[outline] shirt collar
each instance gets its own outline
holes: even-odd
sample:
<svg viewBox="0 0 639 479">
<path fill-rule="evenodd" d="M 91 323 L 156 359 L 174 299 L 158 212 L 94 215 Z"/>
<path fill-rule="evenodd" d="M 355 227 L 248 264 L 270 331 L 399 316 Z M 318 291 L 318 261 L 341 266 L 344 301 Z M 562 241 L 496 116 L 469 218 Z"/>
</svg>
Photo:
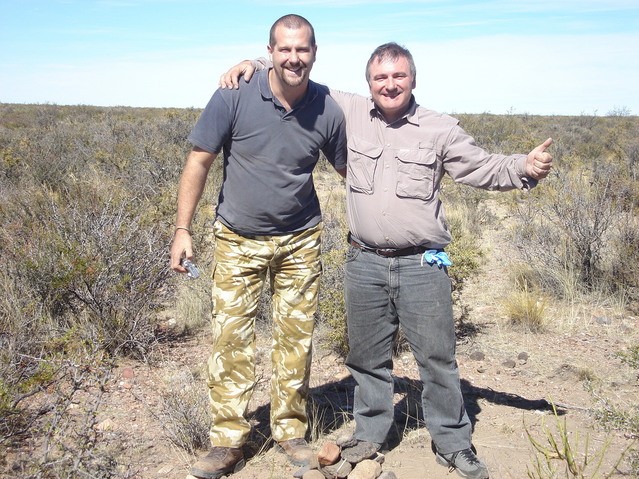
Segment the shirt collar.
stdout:
<svg viewBox="0 0 639 479">
<path fill-rule="evenodd" d="M 257 77 L 259 89 L 263 99 L 271 101 L 277 105 L 282 106 L 278 99 L 273 94 L 268 81 L 268 73 L 272 67 L 267 69 L 257 72 L 258 77 Z M 318 94 L 318 87 L 313 81 L 309 80 L 307 89 L 305 95 L 296 105 L 293 109 L 294 110 L 298 109 L 313 101 Z"/>
<path fill-rule="evenodd" d="M 414 95 L 411 95 L 411 100 L 408 108 L 404 114 L 399 118 L 392 123 L 395 123 L 405 118 L 407 122 L 417 125 L 419 124 L 419 118 L 417 112 L 417 107 L 419 106 L 416 102 Z M 385 121 L 383 115 L 377 108 L 371 96 L 368 99 L 370 103 L 370 114 L 371 120 L 376 117 L 377 117 Z"/>
</svg>

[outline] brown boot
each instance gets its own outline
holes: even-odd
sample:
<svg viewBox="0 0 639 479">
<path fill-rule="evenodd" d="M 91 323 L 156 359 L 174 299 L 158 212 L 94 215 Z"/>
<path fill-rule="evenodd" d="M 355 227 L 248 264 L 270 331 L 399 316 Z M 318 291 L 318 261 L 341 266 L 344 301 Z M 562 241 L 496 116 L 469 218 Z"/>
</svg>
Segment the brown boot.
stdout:
<svg viewBox="0 0 639 479">
<path fill-rule="evenodd" d="M 308 464 L 313 454 L 313 451 L 304 438 L 297 438 L 278 443 L 282 450 L 287 454 L 289 462 L 297 466 L 303 466 Z"/>
<path fill-rule="evenodd" d="M 244 456 L 241 448 L 221 447 L 213 447 L 206 456 L 199 459 L 191 468 L 190 474 L 199 479 L 217 479 L 226 474 L 236 472 L 242 469 L 245 464 Z"/>
</svg>

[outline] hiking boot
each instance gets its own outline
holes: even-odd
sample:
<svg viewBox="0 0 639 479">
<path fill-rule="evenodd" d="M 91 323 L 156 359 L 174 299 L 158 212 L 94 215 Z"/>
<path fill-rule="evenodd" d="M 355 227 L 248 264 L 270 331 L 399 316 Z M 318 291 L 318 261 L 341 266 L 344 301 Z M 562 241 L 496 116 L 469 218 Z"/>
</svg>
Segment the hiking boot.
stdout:
<svg viewBox="0 0 639 479">
<path fill-rule="evenodd" d="M 489 479 L 489 475 L 487 467 L 482 461 L 478 459 L 475 453 L 472 449 L 465 449 L 463 450 L 447 454 L 438 453 L 435 449 L 436 461 L 441 465 L 449 467 L 449 472 L 456 470 L 459 475 L 465 478 L 472 479 Z"/>
<path fill-rule="evenodd" d="M 206 456 L 199 459 L 191 468 L 190 474 L 199 479 L 217 479 L 227 474 L 237 472 L 243 468 L 245 464 L 244 456 L 241 448 L 221 447 L 213 447 Z"/>
<path fill-rule="evenodd" d="M 342 442 L 341 457 L 350 463 L 356 464 L 366 459 L 369 459 L 376 455 L 382 445 L 376 443 L 354 439 Z"/>
<path fill-rule="evenodd" d="M 313 451 L 304 438 L 297 438 L 285 441 L 282 441 L 278 443 L 282 451 L 287 455 L 289 462 L 297 466 L 303 466 L 308 465 L 313 454 Z"/>
</svg>

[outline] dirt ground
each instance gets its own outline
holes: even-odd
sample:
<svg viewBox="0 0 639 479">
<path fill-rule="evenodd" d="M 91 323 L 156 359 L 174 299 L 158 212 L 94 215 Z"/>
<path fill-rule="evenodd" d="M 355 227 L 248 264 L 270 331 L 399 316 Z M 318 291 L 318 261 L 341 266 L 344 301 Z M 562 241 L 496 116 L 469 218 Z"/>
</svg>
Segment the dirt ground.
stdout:
<svg viewBox="0 0 639 479">
<path fill-rule="evenodd" d="M 639 342 L 639 325 L 636 317 L 601 306 L 584 306 L 568 310 L 550 305 L 547 311 L 549 325 L 545 333 L 523 332 L 508 325 L 500 301 L 507 292 L 507 276 L 493 251 L 504 252 L 496 226 L 485 233 L 485 243 L 491 244 L 480 274 L 465 290 L 464 300 L 470 307 L 470 318 L 477 334 L 458 343 L 458 360 L 468 412 L 474 425 L 473 439 L 479 455 L 488 465 L 492 479 L 522 479 L 533 469 L 536 455 L 526 431 L 541 444 L 548 446 L 548 431 L 558 440 L 556 419 L 548 402 L 556 403 L 560 423 L 565 424 L 577 456 L 582 459 L 587 446 L 590 455 L 606 447 L 600 474 L 612 471 L 623 450 L 633 441 L 621 431 L 604 431 L 592 412 L 603 409 L 605 400 L 619 409 L 630 410 L 639 403 L 639 383 L 637 371 L 622 363 L 616 354 Z M 141 363 L 123 362 L 115 375 L 101 420 L 110 421 L 104 433 L 127 445 L 131 466 L 139 478 L 184 478 L 195 457 L 172 445 L 166 438 L 158 415 L 154 413 L 166 377 L 185 371 L 200 372 L 204 370 L 208 354 L 208 332 L 203 332 L 194 338 L 171 342 L 163 346 L 162 359 L 152 367 Z M 395 361 L 396 391 L 396 428 L 392 433 L 383 468 L 403 479 L 459 477 L 434 461 L 427 430 L 419 422 L 417 370 L 411 353 L 404 353 Z M 311 403 L 315 412 L 311 434 L 314 449 L 352 428 L 350 417 L 353 381 L 339 357 L 326 351 L 315 350 L 311 376 Z M 257 432 L 248 451 L 250 458 L 245 468 L 232 476 L 238 479 L 291 477 L 296 470 L 268 441 L 268 338 L 262 334 L 259 350 L 263 360 L 260 365 L 261 379 L 256 388 L 251 406 L 251 417 Z M 629 464 L 623 460 L 612 477 L 631 477 Z M 564 470 L 558 461 L 558 471 Z"/>
<path fill-rule="evenodd" d="M 548 433 L 558 440 L 557 424 L 564 422 L 577 457 L 582 459 L 587 447 L 590 456 L 605 447 L 604 458 L 600 473 L 612 472 L 622 452 L 634 440 L 622 432 L 603 429 L 594 412 L 603 410 L 605 403 L 627 412 L 639 404 L 639 379 L 636 370 L 622 363 L 616 354 L 639 342 L 639 324 L 636 317 L 605 305 L 572 307 L 549 305 L 546 315 L 550 321 L 545 333 L 529 333 L 511 327 L 504 316 L 501 300 L 508 291 L 507 274 L 494 252 L 505 254 L 506 246 L 500 239 L 497 225 L 485 233 L 484 243 L 490 244 L 480 275 L 464 290 L 464 301 L 470 308 L 469 318 L 477 331 L 458 343 L 458 363 L 468 412 L 474 425 L 473 440 L 479 455 L 488 465 L 492 479 L 522 479 L 533 469 L 536 456 L 527 432 L 540 443 L 548 447 Z M 204 449 L 192 455 L 171 443 L 166 434 L 166 416 L 160 412 L 163 395 L 173 378 L 187 374 L 183 393 L 203 396 L 203 375 L 208 355 L 209 333 L 206 329 L 196 335 L 163 344 L 152 364 L 123 360 L 107 386 L 103 406 L 97 416 L 101 439 L 120 450 L 118 462 L 127 464 L 136 479 L 185 478 L 190 466 Z M 419 389 L 416 366 L 410 353 L 403 353 L 395 360 L 396 394 L 396 426 L 391 434 L 383 468 L 402 479 L 459 477 L 436 463 L 430 448 L 430 436 L 420 422 Z M 318 450 L 323 441 L 332 441 L 353 427 L 351 419 L 353 382 L 340 357 L 318 347 L 314 354 L 311 376 L 312 446 Z M 289 464 L 268 439 L 269 339 L 265 333 L 258 338 L 259 377 L 250 408 L 254 432 L 246 452 L 249 458 L 246 468 L 232 476 L 236 479 L 293 477 L 297 468 Z M 612 478 L 632 477 L 628 461 L 622 461 Z M 559 419 L 554 416 L 549 401 L 557 405 Z M 560 477 L 566 477 L 562 463 L 557 462 Z"/>
</svg>

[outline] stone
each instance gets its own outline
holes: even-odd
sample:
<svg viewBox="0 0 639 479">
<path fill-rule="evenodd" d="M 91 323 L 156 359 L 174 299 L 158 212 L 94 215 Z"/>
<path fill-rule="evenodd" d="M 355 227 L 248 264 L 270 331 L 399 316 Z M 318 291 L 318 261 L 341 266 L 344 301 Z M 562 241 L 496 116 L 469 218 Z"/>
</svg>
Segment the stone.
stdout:
<svg viewBox="0 0 639 479">
<path fill-rule="evenodd" d="M 357 440 L 354 437 L 352 431 L 346 431 L 338 436 L 335 442 L 337 446 L 344 448 L 347 447 L 351 447 L 357 444 Z"/>
<path fill-rule="evenodd" d="M 353 469 L 352 465 L 346 460 L 342 460 L 337 463 L 319 468 L 326 478 L 331 479 L 338 478 L 340 479 L 348 477 L 351 473 Z"/>
<path fill-rule="evenodd" d="M 596 318 L 596 322 L 599 324 L 608 325 L 612 324 L 612 320 L 609 318 L 601 316 L 600 316 Z"/>
<path fill-rule="evenodd" d="M 122 373 L 121 374 L 122 378 L 128 379 L 132 379 L 135 377 L 135 373 L 132 367 L 126 367 L 122 369 Z"/>
<path fill-rule="evenodd" d="M 503 360 L 502 364 L 504 367 L 511 368 L 515 368 L 516 366 L 516 365 L 515 361 L 511 359 L 508 359 L 504 361 Z"/>
<path fill-rule="evenodd" d="M 378 477 L 378 479 L 398 479 L 394 472 L 390 471 L 383 471 Z"/>
<path fill-rule="evenodd" d="M 318 461 L 321 466 L 326 466 L 334 464 L 339 460 L 340 454 L 340 447 L 334 443 L 330 442 L 325 442 L 318 453 L 317 457 Z"/>
<path fill-rule="evenodd" d="M 341 453 L 341 457 L 351 463 L 355 464 L 372 457 L 376 454 L 380 447 L 378 444 L 366 441 L 358 441 L 357 444 L 351 447 L 344 447 Z"/>
<path fill-rule="evenodd" d="M 518 356 L 518 360 L 523 361 L 527 361 L 529 358 L 529 354 L 526 352 L 520 352 Z"/>
<path fill-rule="evenodd" d="M 485 359 L 485 355 L 483 352 L 479 351 L 475 351 L 471 353 L 469 357 L 473 360 L 480 361 Z"/>
<path fill-rule="evenodd" d="M 116 426 L 113 420 L 109 419 L 106 419 L 94 425 L 93 428 L 96 431 L 104 432 L 116 430 Z"/>
<path fill-rule="evenodd" d="M 313 469 L 309 465 L 305 465 L 297 470 L 293 475 L 293 477 L 299 479 L 303 478 L 304 474 L 309 471 Z"/>
<path fill-rule="evenodd" d="M 350 474 L 348 479 L 375 479 L 381 474 L 382 468 L 380 464 L 375 461 L 371 460 L 365 460 L 356 465 L 356 466 Z"/>
<path fill-rule="evenodd" d="M 302 476 L 302 479 L 326 479 L 325 477 L 319 470 L 315 469 L 312 469 L 308 471 Z"/>
</svg>

